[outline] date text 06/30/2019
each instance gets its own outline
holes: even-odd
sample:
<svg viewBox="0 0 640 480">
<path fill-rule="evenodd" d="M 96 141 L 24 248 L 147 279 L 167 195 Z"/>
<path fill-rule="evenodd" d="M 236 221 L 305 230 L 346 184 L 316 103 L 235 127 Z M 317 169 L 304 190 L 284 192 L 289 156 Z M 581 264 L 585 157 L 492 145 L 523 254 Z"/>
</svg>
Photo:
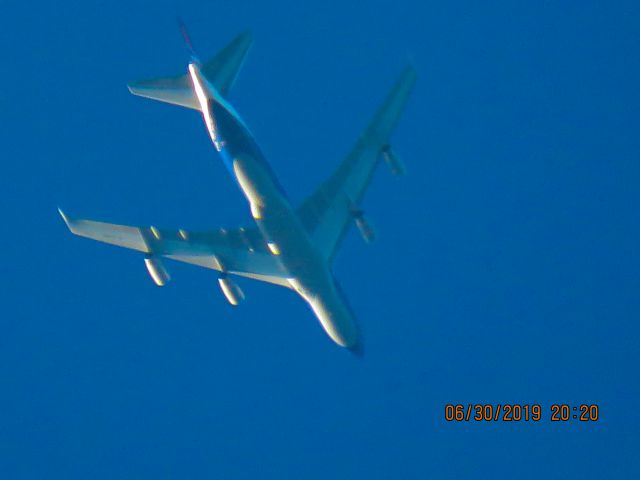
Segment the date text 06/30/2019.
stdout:
<svg viewBox="0 0 640 480">
<path fill-rule="evenodd" d="M 517 422 L 521 421 L 528 422 L 550 421 L 555 422 L 597 422 L 600 417 L 600 407 L 596 404 L 565 404 L 553 404 L 548 408 L 538 404 L 445 404 L 444 415 L 445 420 L 449 422 L 467 422 L 471 421 L 482 422 Z"/>
</svg>

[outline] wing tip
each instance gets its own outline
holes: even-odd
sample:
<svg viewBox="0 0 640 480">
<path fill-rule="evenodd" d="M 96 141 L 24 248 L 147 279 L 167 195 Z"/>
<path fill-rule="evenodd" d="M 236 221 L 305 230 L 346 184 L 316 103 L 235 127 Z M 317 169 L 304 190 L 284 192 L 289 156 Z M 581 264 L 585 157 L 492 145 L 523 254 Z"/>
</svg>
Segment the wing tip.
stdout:
<svg viewBox="0 0 640 480">
<path fill-rule="evenodd" d="M 126 86 L 130 94 L 137 96 L 145 96 L 144 85 L 145 81 L 133 81 L 135 82 L 128 83 Z"/>
<path fill-rule="evenodd" d="M 237 36 L 237 38 L 241 38 L 244 40 L 253 40 L 253 34 L 251 29 L 247 28 L 239 33 Z"/>
<path fill-rule="evenodd" d="M 58 207 L 58 211 L 60 215 L 64 221 L 67 226 L 69 227 L 70 223 L 70 219 L 69 218 L 64 212 L 61 207 Z"/>
<path fill-rule="evenodd" d="M 406 80 L 412 84 L 416 81 L 417 77 L 417 71 L 413 59 L 410 58 L 403 71 L 402 75 Z"/>
<path fill-rule="evenodd" d="M 61 207 L 58 207 L 58 211 L 70 232 L 76 234 L 76 230 L 74 227 L 74 223 L 73 219 L 66 214 L 62 209 Z"/>
</svg>

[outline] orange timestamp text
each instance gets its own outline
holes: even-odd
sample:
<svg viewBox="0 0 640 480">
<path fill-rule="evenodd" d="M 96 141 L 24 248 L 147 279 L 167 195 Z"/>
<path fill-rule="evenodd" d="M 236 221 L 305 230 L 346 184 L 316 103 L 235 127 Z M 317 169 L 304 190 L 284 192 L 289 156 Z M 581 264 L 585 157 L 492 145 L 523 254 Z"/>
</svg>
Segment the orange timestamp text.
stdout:
<svg viewBox="0 0 640 480">
<path fill-rule="evenodd" d="M 563 404 L 552 404 L 548 410 L 543 408 L 541 404 L 445 404 L 444 417 L 447 422 L 467 422 L 471 421 L 482 422 L 538 422 L 542 420 L 548 420 L 554 422 L 566 422 L 570 421 L 591 422 L 599 421 L 600 415 L 600 407 L 596 404 L 581 404 L 577 405 Z"/>
</svg>

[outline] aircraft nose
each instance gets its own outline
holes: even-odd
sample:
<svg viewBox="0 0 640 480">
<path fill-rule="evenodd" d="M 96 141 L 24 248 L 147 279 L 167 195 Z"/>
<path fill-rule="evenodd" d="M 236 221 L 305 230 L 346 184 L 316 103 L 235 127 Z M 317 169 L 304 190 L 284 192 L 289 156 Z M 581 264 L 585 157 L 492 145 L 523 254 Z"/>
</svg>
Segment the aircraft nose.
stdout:
<svg viewBox="0 0 640 480">
<path fill-rule="evenodd" d="M 357 355 L 362 355 L 362 347 L 359 333 L 354 317 L 349 309 L 339 296 L 331 298 L 314 298 L 309 302 L 315 314 L 328 336 L 337 344 L 348 349 Z"/>
<path fill-rule="evenodd" d="M 351 346 L 352 347 L 347 347 L 348 350 L 357 357 L 362 358 L 364 355 L 363 343 L 361 339 L 358 339 L 358 340 L 355 345 Z"/>
</svg>

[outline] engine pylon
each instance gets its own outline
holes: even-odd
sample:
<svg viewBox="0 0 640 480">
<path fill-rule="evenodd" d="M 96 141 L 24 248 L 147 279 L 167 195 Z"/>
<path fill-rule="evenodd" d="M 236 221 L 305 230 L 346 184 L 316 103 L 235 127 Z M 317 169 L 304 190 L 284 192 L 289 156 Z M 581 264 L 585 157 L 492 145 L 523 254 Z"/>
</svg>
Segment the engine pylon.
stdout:
<svg viewBox="0 0 640 480">
<path fill-rule="evenodd" d="M 354 210 L 353 213 L 354 221 L 361 235 L 365 242 L 370 243 L 374 241 L 376 236 L 375 231 L 365 216 L 363 210 Z"/>
<path fill-rule="evenodd" d="M 146 256 L 144 260 L 147 269 L 150 276 L 154 282 L 157 286 L 161 287 L 165 285 L 169 282 L 170 276 L 167 271 L 162 262 L 159 258 L 152 256 Z"/>
<path fill-rule="evenodd" d="M 222 273 L 218 279 L 218 282 L 221 290 L 227 300 L 232 306 L 236 306 L 240 304 L 245 298 L 244 292 L 242 290 L 226 273 Z"/>
<path fill-rule="evenodd" d="M 406 174 L 406 169 L 403 163 L 397 155 L 393 150 L 389 144 L 382 146 L 381 153 L 383 159 L 390 169 L 393 175 L 400 176 Z"/>
</svg>

